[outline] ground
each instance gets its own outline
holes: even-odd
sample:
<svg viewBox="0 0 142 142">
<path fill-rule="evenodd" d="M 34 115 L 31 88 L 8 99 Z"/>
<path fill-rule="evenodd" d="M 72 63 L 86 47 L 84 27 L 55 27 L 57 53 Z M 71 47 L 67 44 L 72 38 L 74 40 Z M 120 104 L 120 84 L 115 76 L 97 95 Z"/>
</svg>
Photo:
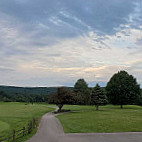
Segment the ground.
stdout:
<svg viewBox="0 0 142 142">
<path fill-rule="evenodd" d="M 64 108 L 73 110 L 74 112 L 61 115 L 57 116 L 63 126 L 65 132 L 68 133 L 91 133 L 95 132 L 100 133 L 123 132 L 138 132 L 142 131 L 142 107 L 138 106 L 129 106 L 131 105 L 124 106 L 124 109 L 120 109 L 120 106 L 116 106 L 108 105 L 109 106 L 104 106 L 100 107 L 100 111 L 95 111 L 95 107 L 93 106 L 65 106 Z"/>
<path fill-rule="evenodd" d="M 27 125 L 32 118 L 36 118 L 37 119 L 41 118 L 42 115 L 50 111 L 54 110 L 53 108 L 49 108 L 48 105 L 38 104 L 34 104 L 18 103 L 6 103 L 0 102 L 0 136 L 7 134 L 13 131 L 13 129 L 17 130 L 22 128 Z"/>
<path fill-rule="evenodd" d="M 46 113 L 55 110 L 55 106 L 48 105 L 42 104 L 37 104 L 31 105 L 33 104 L 17 103 L 0 103 L 0 136 L 8 133 L 15 129 L 17 130 L 28 124 L 29 121 L 34 117 L 38 119 L 44 114 L 46 114 L 42 118 L 38 131 L 28 142 L 72 142 L 76 141 L 81 142 L 91 142 L 89 141 L 96 142 L 128 142 L 141 142 L 142 137 L 142 133 L 138 131 L 142 131 L 142 107 L 138 106 L 124 106 L 124 109 L 120 109 L 120 106 L 115 106 L 109 105 L 100 107 L 100 111 L 96 111 L 94 106 L 89 106 L 65 105 L 63 109 L 71 109 L 72 113 L 66 113 L 56 116 L 52 113 Z M 15 142 L 24 142 L 34 134 L 37 131 L 35 130 L 29 136 Z M 139 132 L 137 133 L 113 133 L 115 132 Z"/>
<path fill-rule="evenodd" d="M 26 142 L 141 142 L 142 138 L 142 133 L 138 132 L 132 133 L 76 133 L 68 134 L 64 133 L 62 126 L 58 119 L 54 116 L 56 115 L 52 113 L 47 113 L 49 114 L 46 114 L 42 117 L 38 131 L 31 139 Z"/>
</svg>

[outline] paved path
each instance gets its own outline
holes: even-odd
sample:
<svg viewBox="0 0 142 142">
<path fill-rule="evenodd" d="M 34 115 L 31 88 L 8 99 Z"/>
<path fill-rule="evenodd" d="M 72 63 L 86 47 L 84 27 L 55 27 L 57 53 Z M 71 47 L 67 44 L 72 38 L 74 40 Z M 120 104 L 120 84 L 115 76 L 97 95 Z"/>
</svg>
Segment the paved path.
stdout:
<svg viewBox="0 0 142 142">
<path fill-rule="evenodd" d="M 26 142 L 142 142 L 142 134 L 141 132 L 135 133 L 100 133 L 82 134 L 65 134 L 61 125 L 59 121 L 55 116 L 55 114 L 51 113 L 47 113 L 49 114 L 46 114 L 42 117 L 39 128 L 36 134 L 29 140 Z"/>
</svg>

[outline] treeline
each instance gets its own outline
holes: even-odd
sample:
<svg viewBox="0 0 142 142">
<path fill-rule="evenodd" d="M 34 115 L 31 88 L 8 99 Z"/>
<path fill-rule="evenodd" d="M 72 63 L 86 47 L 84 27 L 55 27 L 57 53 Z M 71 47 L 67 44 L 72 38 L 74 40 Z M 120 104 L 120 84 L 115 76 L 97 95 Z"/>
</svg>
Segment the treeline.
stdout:
<svg viewBox="0 0 142 142">
<path fill-rule="evenodd" d="M 65 87 L 61 88 L 55 87 L 34 87 L 36 88 L 20 87 L 0 86 L 0 101 L 9 102 L 32 102 L 30 103 L 37 102 L 44 102 L 53 103 L 58 105 L 66 104 L 87 105 L 95 105 L 96 107 L 100 105 L 104 105 L 108 103 L 110 104 L 119 105 L 123 108 L 123 105 L 131 104 L 142 105 L 142 89 L 141 91 L 140 86 L 137 82 L 136 78 L 135 78 L 131 75 L 130 75 L 125 71 L 120 71 L 112 76 L 108 83 L 106 87 L 100 87 L 99 84 L 95 84 L 97 85 L 93 87 L 88 87 L 88 86 L 87 82 L 83 79 L 79 79 L 74 85 L 74 87 Z"/>
<path fill-rule="evenodd" d="M 57 105 L 59 107 L 59 111 L 60 111 L 64 104 L 68 104 L 87 105 L 95 105 L 97 110 L 100 105 L 104 105 L 108 103 L 111 104 L 116 105 L 120 105 L 122 109 L 123 107 L 123 105 L 142 105 L 142 89 L 141 91 L 140 86 L 137 82 L 136 78 L 135 78 L 131 75 L 130 75 L 125 71 L 120 71 L 112 76 L 110 80 L 107 84 L 106 88 L 101 88 L 98 83 L 97 85 L 92 88 L 89 88 L 87 82 L 83 79 L 79 79 L 75 84 L 72 90 L 70 90 L 65 87 L 58 88 L 57 92 L 50 95 L 49 99 L 49 103 L 53 103 Z"/>
<path fill-rule="evenodd" d="M 38 102 L 47 102 L 48 100 L 48 96 L 50 95 L 42 95 L 38 94 L 40 95 L 34 94 L 36 95 L 26 94 L 19 94 L 17 93 L 12 95 L 8 94 L 4 93 L 6 92 L 1 91 L 0 94 L 0 101 L 7 102 L 31 102 L 29 103 Z"/>
<path fill-rule="evenodd" d="M 0 86 L 0 101 L 9 102 L 32 102 L 30 103 L 35 102 L 46 102 L 48 101 L 48 97 L 50 93 L 56 92 L 57 88 L 58 87 L 35 87 L 31 88 L 27 87 L 20 87 L 4 86 Z"/>
</svg>

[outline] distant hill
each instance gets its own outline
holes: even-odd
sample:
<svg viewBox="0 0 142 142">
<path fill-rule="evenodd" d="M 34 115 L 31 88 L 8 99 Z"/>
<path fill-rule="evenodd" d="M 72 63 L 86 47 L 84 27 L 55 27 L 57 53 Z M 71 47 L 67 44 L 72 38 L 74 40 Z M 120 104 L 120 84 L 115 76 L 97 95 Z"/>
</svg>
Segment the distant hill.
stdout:
<svg viewBox="0 0 142 142">
<path fill-rule="evenodd" d="M 6 86 L 0 86 L 0 101 L 11 102 L 11 101 L 14 102 L 47 102 L 48 100 L 48 96 L 52 93 L 56 92 L 57 88 L 58 87 L 22 87 Z"/>
<path fill-rule="evenodd" d="M 24 87 L 8 86 L 0 86 L 0 101 L 11 102 L 48 102 L 48 98 L 50 94 L 56 92 L 58 87 Z M 72 87 L 67 87 L 70 89 L 72 89 Z"/>
<path fill-rule="evenodd" d="M 48 95 L 53 92 L 56 92 L 57 88 L 58 87 L 21 87 L 7 86 L 0 86 L 0 91 L 2 91 L 9 95 L 10 95 L 14 94 L 12 95 L 19 94 L 26 94 L 29 95 L 27 94 L 32 95 Z"/>
</svg>

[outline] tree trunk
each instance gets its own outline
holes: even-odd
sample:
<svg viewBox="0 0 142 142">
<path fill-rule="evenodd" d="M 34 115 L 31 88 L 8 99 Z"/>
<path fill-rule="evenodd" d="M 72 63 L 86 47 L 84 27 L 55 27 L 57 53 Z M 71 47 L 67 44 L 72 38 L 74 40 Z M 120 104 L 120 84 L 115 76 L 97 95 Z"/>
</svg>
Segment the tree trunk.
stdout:
<svg viewBox="0 0 142 142">
<path fill-rule="evenodd" d="M 96 106 L 96 110 L 98 111 L 99 110 L 99 106 L 97 104 Z"/>
<path fill-rule="evenodd" d="M 63 105 L 64 104 L 58 104 L 58 112 L 61 112 Z"/>
<path fill-rule="evenodd" d="M 121 104 L 120 108 L 123 109 L 123 105 Z"/>
</svg>

